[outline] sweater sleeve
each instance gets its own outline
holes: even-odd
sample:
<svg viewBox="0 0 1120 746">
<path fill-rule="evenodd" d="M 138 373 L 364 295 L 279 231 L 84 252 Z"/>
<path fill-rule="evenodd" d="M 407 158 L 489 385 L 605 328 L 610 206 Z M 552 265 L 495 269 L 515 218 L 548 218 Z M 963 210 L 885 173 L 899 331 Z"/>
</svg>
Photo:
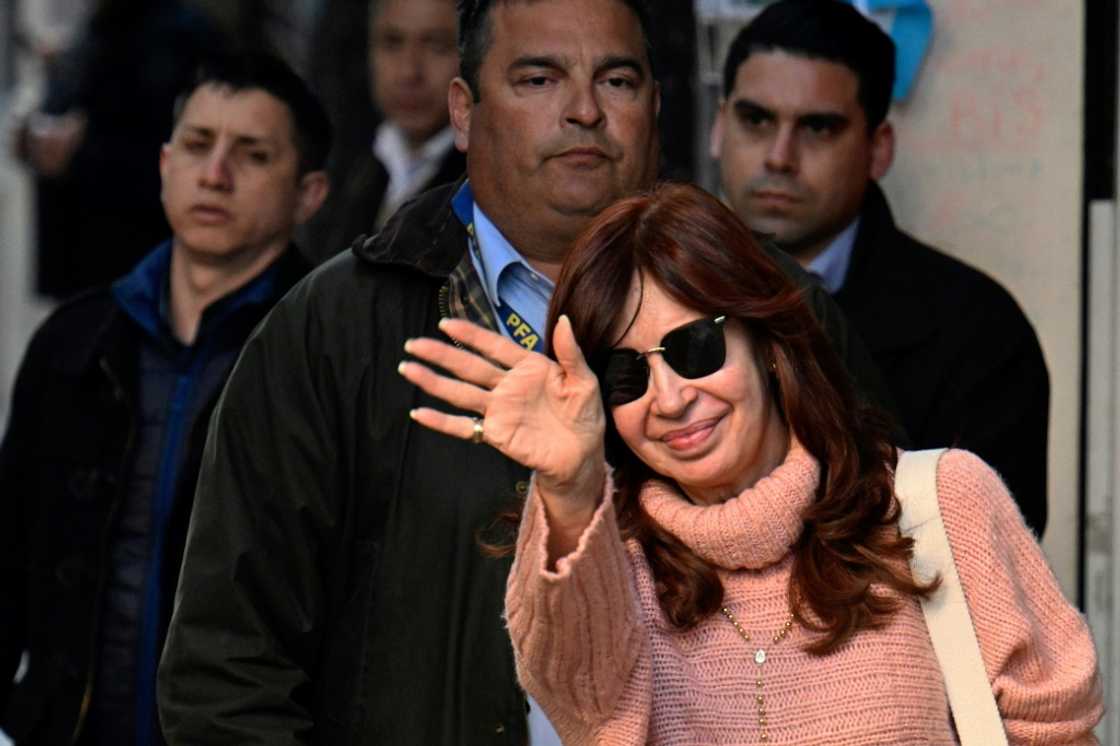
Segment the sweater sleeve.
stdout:
<svg viewBox="0 0 1120 746">
<path fill-rule="evenodd" d="M 618 529 L 611 494 L 614 488 L 608 475 L 604 497 L 574 551 L 558 561 L 554 572 L 547 569 L 548 518 L 535 484 L 527 501 L 517 541 L 516 557 L 508 581 L 505 603 L 506 615 L 514 650 L 518 676 L 525 689 L 539 702 L 566 743 L 581 740 L 577 734 L 588 734 L 615 711 L 645 645 L 645 633 L 627 554 Z"/>
<path fill-rule="evenodd" d="M 1011 744 L 1096 744 L 1092 730 L 1103 714 L 1101 685 L 1094 644 L 1086 621 L 1065 598 L 1041 550 L 999 476 L 977 456 L 965 451 L 951 450 L 940 459 L 937 482 L 942 515 L 987 672 Z"/>
</svg>

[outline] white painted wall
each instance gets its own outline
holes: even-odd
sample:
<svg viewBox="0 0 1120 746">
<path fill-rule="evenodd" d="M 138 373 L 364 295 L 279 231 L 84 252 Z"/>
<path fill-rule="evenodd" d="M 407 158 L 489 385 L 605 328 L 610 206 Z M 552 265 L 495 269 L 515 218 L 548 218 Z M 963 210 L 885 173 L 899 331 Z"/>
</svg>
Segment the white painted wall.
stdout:
<svg viewBox="0 0 1120 746">
<path fill-rule="evenodd" d="M 1050 0 L 930 0 L 935 14 L 935 39 L 911 100 L 897 107 L 892 117 L 898 133 L 898 157 L 884 184 L 899 223 L 919 237 L 990 273 L 1012 292 L 1037 330 L 1051 376 L 1051 419 L 1049 443 L 1049 519 L 1043 546 L 1068 597 L 1075 600 L 1078 580 L 1078 509 L 1081 397 L 1081 185 L 1083 166 L 1083 4 Z"/>
<path fill-rule="evenodd" d="M 47 311 L 48 304 L 32 295 L 32 228 L 29 218 L 31 214 L 31 185 L 23 172 L 4 152 L 0 152 L 0 429 L 6 423 L 10 400 L 10 393 L 16 369 L 32 332 Z M 7 117 L 0 106 L 0 142 L 6 133 Z"/>
</svg>

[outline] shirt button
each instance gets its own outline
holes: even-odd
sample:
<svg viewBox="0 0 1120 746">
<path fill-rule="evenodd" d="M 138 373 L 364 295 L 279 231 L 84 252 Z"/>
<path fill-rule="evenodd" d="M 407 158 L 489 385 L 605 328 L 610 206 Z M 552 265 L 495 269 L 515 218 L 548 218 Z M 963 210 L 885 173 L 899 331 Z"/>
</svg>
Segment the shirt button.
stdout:
<svg viewBox="0 0 1120 746">
<path fill-rule="evenodd" d="M 518 481 L 515 486 L 516 491 L 520 498 L 525 498 L 528 496 L 530 486 L 528 481 Z"/>
</svg>

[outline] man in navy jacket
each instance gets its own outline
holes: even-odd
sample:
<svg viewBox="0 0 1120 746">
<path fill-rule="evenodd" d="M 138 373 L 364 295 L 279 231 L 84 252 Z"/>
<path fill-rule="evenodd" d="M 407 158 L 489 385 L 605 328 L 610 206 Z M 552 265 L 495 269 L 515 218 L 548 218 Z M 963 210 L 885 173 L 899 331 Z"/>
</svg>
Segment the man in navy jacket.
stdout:
<svg viewBox="0 0 1120 746">
<path fill-rule="evenodd" d="M 9 424 L 0 453 L 0 726 L 17 744 L 162 744 L 155 704 L 155 672 L 167 627 L 210 413 L 245 339 L 271 307 L 309 268 L 290 243 L 293 229 L 317 210 L 328 190 L 323 166 L 332 138 L 325 112 L 300 79 L 281 61 L 261 54 L 214 59 L 176 103 L 174 131 L 158 155 L 164 210 L 174 234 L 113 285 L 82 294 L 55 311 L 34 336 L 18 374 Z"/>
</svg>

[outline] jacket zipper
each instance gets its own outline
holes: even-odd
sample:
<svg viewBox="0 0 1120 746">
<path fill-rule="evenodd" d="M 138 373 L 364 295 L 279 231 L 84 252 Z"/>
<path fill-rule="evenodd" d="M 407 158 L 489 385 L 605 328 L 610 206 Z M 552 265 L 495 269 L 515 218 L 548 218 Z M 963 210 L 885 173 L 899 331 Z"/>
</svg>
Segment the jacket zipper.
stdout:
<svg viewBox="0 0 1120 746">
<path fill-rule="evenodd" d="M 438 292 L 438 304 L 441 320 L 450 318 L 449 294 L 450 290 L 450 282 L 446 281 L 440 288 Z"/>
<path fill-rule="evenodd" d="M 81 735 L 91 705 L 95 671 L 96 649 L 99 636 L 101 615 L 97 613 L 90 629 L 89 652 L 85 687 L 76 723 L 70 740 L 71 746 L 77 743 Z M 112 386 L 114 400 L 128 410 L 130 424 L 121 463 L 120 469 L 118 473 L 122 474 L 133 445 L 135 434 L 135 424 L 131 408 L 128 404 L 127 397 L 119 380 L 113 372 L 106 359 L 102 357 L 99 361 L 99 366 Z M 116 494 L 104 530 L 98 562 L 98 575 L 95 599 L 101 599 L 104 593 L 105 577 L 104 567 L 105 561 L 104 554 L 115 517 L 121 501 L 121 494 Z M 118 480 L 118 490 L 123 489 L 124 480 Z"/>
<path fill-rule="evenodd" d="M 450 282 L 448 279 L 440 288 L 437 295 L 438 303 L 438 309 L 441 319 L 448 319 L 452 318 L 450 310 L 449 296 L 450 290 Z M 461 349 L 466 349 L 463 344 L 456 340 L 452 340 L 455 346 Z"/>
</svg>

